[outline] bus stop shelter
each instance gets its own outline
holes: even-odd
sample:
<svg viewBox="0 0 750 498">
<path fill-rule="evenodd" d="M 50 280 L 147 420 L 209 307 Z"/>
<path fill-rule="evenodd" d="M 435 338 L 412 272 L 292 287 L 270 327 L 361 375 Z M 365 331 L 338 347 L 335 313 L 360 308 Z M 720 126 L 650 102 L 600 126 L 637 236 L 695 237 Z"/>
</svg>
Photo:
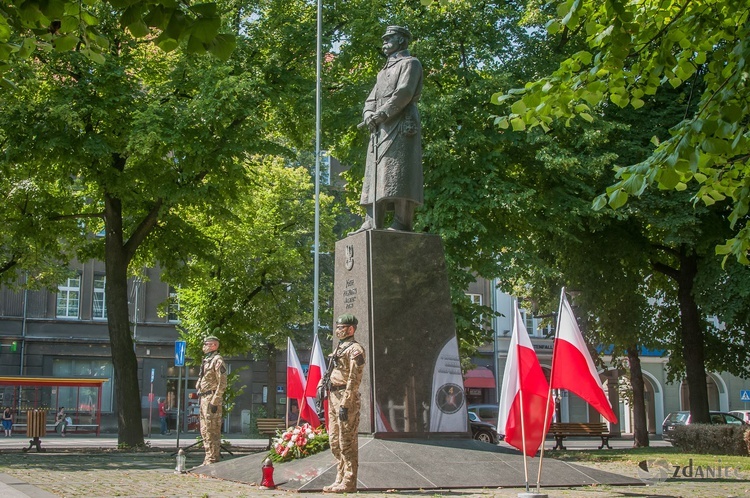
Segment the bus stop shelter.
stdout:
<svg viewBox="0 0 750 498">
<path fill-rule="evenodd" d="M 11 376 L 0 376 L 0 407 L 10 407 L 14 417 L 14 426 L 25 427 L 27 422 L 27 412 L 34 410 L 51 412 L 52 418 L 61 406 L 65 407 L 66 416 L 71 417 L 72 423 L 68 427 L 74 430 L 80 429 L 95 432 L 100 435 L 102 387 L 107 378 L 71 378 L 49 377 Z"/>
</svg>

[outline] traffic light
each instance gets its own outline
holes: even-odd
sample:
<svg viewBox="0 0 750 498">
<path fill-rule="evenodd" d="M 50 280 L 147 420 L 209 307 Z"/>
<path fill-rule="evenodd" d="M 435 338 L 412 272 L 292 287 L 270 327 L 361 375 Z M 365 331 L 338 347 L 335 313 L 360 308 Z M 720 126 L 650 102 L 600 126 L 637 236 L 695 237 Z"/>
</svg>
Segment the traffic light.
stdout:
<svg viewBox="0 0 750 498">
<path fill-rule="evenodd" d="M 12 352 L 16 352 L 17 350 L 17 341 L 13 341 L 10 346 L 10 351 Z"/>
</svg>

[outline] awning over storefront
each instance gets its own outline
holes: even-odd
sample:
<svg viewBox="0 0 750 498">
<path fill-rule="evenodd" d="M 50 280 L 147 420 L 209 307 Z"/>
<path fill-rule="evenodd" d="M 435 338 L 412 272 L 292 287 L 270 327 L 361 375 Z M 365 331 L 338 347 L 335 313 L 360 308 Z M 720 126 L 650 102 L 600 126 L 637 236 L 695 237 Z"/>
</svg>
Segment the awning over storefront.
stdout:
<svg viewBox="0 0 750 498">
<path fill-rule="evenodd" d="M 464 377 L 464 388 L 485 388 L 494 389 L 496 385 L 494 376 L 491 370 L 485 367 L 481 367 L 467 371 Z"/>
</svg>

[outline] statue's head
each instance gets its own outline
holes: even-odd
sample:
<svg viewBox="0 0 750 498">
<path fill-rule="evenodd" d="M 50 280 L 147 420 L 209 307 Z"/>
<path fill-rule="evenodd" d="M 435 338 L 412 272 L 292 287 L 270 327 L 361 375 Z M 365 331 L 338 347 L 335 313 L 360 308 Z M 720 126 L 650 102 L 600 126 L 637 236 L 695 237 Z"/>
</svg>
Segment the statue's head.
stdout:
<svg viewBox="0 0 750 498">
<path fill-rule="evenodd" d="M 412 36 L 409 30 L 405 27 L 395 26 L 388 26 L 385 33 L 382 37 L 383 41 L 382 50 L 387 57 L 396 52 L 407 49 Z"/>
</svg>

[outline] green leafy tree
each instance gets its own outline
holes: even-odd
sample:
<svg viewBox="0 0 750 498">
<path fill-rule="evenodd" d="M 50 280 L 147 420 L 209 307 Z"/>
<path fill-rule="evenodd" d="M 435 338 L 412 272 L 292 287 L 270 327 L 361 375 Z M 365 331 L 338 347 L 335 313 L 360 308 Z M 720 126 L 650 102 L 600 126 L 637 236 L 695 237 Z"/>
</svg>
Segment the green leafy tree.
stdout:
<svg viewBox="0 0 750 498">
<path fill-rule="evenodd" d="M 7 88 L 14 85 L 14 80 L 4 77 L 15 62 L 34 57 L 36 52 L 42 53 L 75 51 L 98 63 L 102 63 L 111 49 L 110 24 L 115 22 L 132 36 L 138 38 L 148 37 L 156 46 L 167 52 L 181 45 L 188 53 L 199 54 L 209 52 L 222 59 L 227 59 L 235 45 L 234 35 L 220 33 L 222 21 L 217 3 L 194 3 L 186 1 L 160 0 L 111 0 L 102 2 L 98 0 L 17 0 L 0 4 L 0 86 Z"/>
<path fill-rule="evenodd" d="M 622 207 L 631 195 L 641 195 L 649 185 L 656 183 L 663 189 L 683 191 L 694 181 L 690 203 L 708 205 L 726 202 L 731 209 L 727 216 L 735 234 L 716 247 L 717 254 L 734 255 L 741 263 L 748 264 L 747 252 L 750 247 L 750 229 L 746 226 L 750 192 L 745 185 L 750 159 L 750 142 L 747 135 L 747 117 L 750 113 L 745 67 L 750 50 L 750 3 L 724 0 L 701 2 L 679 0 L 626 3 L 614 1 L 566 0 L 551 4 L 557 9 L 545 27 L 563 45 L 577 33 L 585 38 L 585 46 L 573 51 L 549 76 L 533 78 L 522 87 L 498 93 L 493 98 L 494 102 L 512 101 L 511 113 L 495 118 L 498 126 L 517 130 L 538 127 L 548 130 L 558 122 L 570 123 L 576 116 L 590 122 L 607 106 L 642 108 L 648 97 L 665 88 L 678 88 L 690 83 L 691 98 L 698 101 L 695 110 L 688 108 L 682 117 L 670 123 L 670 136 L 660 141 L 651 155 L 637 163 L 620 167 L 617 172 L 618 181 L 593 203 L 598 209 L 608 204 L 614 208 Z"/>
<path fill-rule="evenodd" d="M 242 162 L 248 148 L 260 153 L 276 148 L 258 117 L 257 109 L 266 108 L 270 97 L 262 91 L 265 82 L 255 73 L 245 72 L 241 59 L 223 63 L 216 60 L 166 53 L 150 44 L 142 44 L 120 29 L 113 13 L 103 9 L 97 11 L 103 35 L 111 41 L 104 62 L 97 63 L 78 50 L 34 54 L 34 58 L 13 66 L 14 89 L 2 93 L 2 168 L 12 173 L 11 190 L 35 171 L 41 171 L 31 205 L 40 208 L 33 213 L 47 229 L 54 230 L 54 221 L 76 220 L 77 237 L 64 240 L 67 255 L 76 249 L 79 260 L 95 256 L 105 261 L 108 320 L 116 387 L 120 444 L 142 445 L 137 369 L 128 317 L 127 280 L 129 269 L 160 261 L 167 270 L 207 248 L 199 232 L 179 215 L 189 208 L 224 215 L 226 204 L 232 202 L 236 183 L 247 181 L 248 173 Z M 37 236 L 19 225 L 26 237 Z M 56 234 L 70 234 L 70 224 L 63 233 L 59 227 Z M 47 203 L 44 198 L 54 196 L 55 203 Z M 52 232 L 43 235 L 53 240 Z"/>
<path fill-rule="evenodd" d="M 313 262 L 314 198 L 313 180 L 305 168 L 288 166 L 279 158 L 255 157 L 248 160 L 247 167 L 254 175 L 253 181 L 241 187 L 237 202 L 229 208 L 231 218 L 220 220 L 204 212 L 192 212 L 189 216 L 213 247 L 204 257 L 192 260 L 171 278 L 180 280 L 181 325 L 193 351 L 198 352 L 204 336 L 210 333 L 221 338 L 223 353 L 229 355 L 252 355 L 255 359 L 268 361 L 270 375 L 276 372 L 276 353 L 286 348 L 287 337 L 308 336 L 312 319 L 313 288 L 312 275 Z M 331 196 L 321 195 L 321 252 L 332 251 L 335 210 Z M 321 294 L 326 295 L 331 292 L 331 278 L 321 281 Z M 268 407 L 272 416 L 275 409 L 275 402 L 270 398 Z"/>
</svg>

